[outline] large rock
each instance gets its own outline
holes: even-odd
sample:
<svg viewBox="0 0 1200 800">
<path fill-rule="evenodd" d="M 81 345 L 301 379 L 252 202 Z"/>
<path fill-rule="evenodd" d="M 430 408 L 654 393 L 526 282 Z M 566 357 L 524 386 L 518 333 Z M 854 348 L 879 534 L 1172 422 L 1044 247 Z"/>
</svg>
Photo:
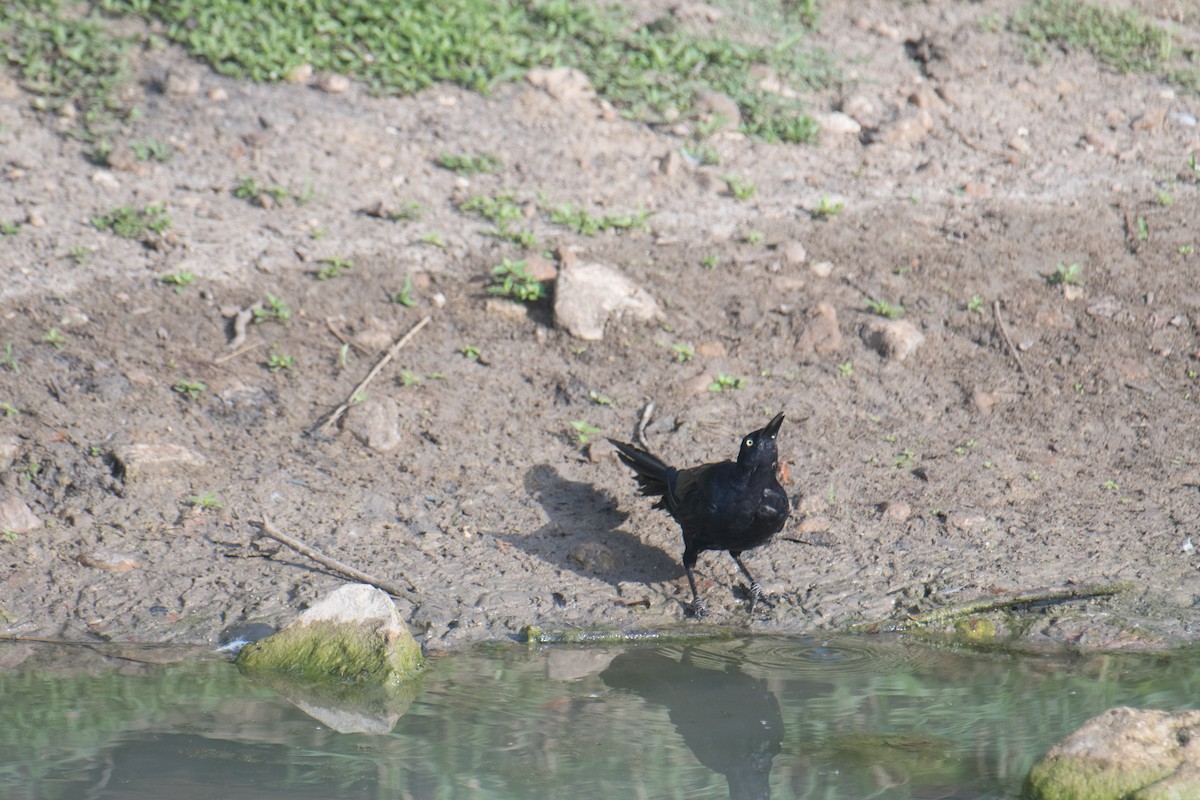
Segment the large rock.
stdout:
<svg viewBox="0 0 1200 800">
<path fill-rule="evenodd" d="M 1032 768 L 1026 780 L 1025 796 L 1033 800 L 1167 800 L 1173 798 L 1200 798 L 1200 710 L 1175 713 L 1118 707 L 1093 718 L 1052 748 Z"/>
<path fill-rule="evenodd" d="M 253 672 L 271 672 L 317 682 L 386 685 L 396 685 L 413 679 L 421 673 L 424 663 L 420 647 L 413 638 L 391 599 L 385 592 L 364 583 L 343 586 L 311 607 L 278 633 L 248 645 L 239 653 L 238 666 Z"/>
<path fill-rule="evenodd" d="M 657 302 L 648 293 L 612 267 L 600 262 L 565 263 L 556 280 L 554 306 L 555 323 L 564 328 L 573 336 L 584 340 L 597 341 L 603 339 L 606 322 L 613 316 L 625 315 L 644 321 L 657 318 L 660 312 Z"/>
<path fill-rule="evenodd" d="M 925 337 L 914 324 L 906 320 L 873 319 L 864 326 L 861 335 L 865 344 L 876 351 L 882 356 L 891 360 L 903 361 L 923 343 Z"/>
</svg>

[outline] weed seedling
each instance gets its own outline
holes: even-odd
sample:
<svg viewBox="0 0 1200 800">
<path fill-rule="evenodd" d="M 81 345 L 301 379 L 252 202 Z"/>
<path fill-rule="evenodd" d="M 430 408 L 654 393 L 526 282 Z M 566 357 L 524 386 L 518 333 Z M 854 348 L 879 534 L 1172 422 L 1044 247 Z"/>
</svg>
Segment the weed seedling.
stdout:
<svg viewBox="0 0 1200 800">
<path fill-rule="evenodd" d="M 482 173 L 495 173 L 501 166 L 501 162 L 495 155 L 485 154 L 472 156 L 468 155 L 442 153 L 438 160 L 438 165 L 459 175 L 466 177 Z"/>
<path fill-rule="evenodd" d="M 612 399 L 593 390 L 589 392 L 589 397 L 592 401 L 594 403 L 601 406 L 613 406 L 614 402 Z"/>
<path fill-rule="evenodd" d="M 20 368 L 14 354 L 14 345 L 11 341 L 6 343 L 3 350 L 3 354 L 0 358 L 0 366 L 6 367 L 15 374 L 20 374 Z"/>
<path fill-rule="evenodd" d="M 984 303 L 983 298 L 978 295 L 973 295 L 968 301 L 966 305 L 966 309 L 968 313 L 983 313 L 983 307 Z"/>
<path fill-rule="evenodd" d="M 1139 215 L 1136 220 L 1137 229 L 1136 234 L 1138 241 L 1146 241 L 1149 237 L 1148 225 L 1145 218 Z"/>
<path fill-rule="evenodd" d="M 343 275 L 345 271 L 353 268 L 353 264 L 350 260 L 334 257 L 329 257 L 318 260 L 323 265 L 318 271 L 316 276 L 319 281 L 324 281 L 339 277 Z"/>
<path fill-rule="evenodd" d="M 270 186 L 260 185 L 257 179 L 252 176 L 239 176 L 238 183 L 231 192 L 235 198 L 256 202 L 265 207 L 282 202 L 288 196 L 288 191 L 284 187 L 277 185 Z"/>
<path fill-rule="evenodd" d="M 840 213 L 844 208 L 844 202 L 832 200 L 829 196 L 822 195 L 816 208 L 810 211 L 810 218 L 818 220 L 827 220 Z"/>
<path fill-rule="evenodd" d="M 689 343 L 676 343 L 671 345 L 672 352 L 677 363 L 685 363 L 691 359 L 695 353 L 694 347 Z"/>
<path fill-rule="evenodd" d="M 744 378 L 719 373 L 707 388 L 709 392 L 721 392 L 728 389 L 742 390 L 745 386 L 746 382 Z"/>
<path fill-rule="evenodd" d="M 7 544 L 17 541 L 19 534 L 11 529 L 4 528 L 0 530 L 0 541 Z"/>
<path fill-rule="evenodd" d="M 268 369 L 272 372 L 278 372 L 284 370 L 291 370 L 294 365 L 294 357 L 290 355 L 283 355 L 275 352 L 268 354 L 267 365 Z"/>
<path fill-rule="evenodd" d="M 201 393 L 207 389 L 206 384 L 196 381 L 182 381 L 172 387 L 173 390 L 189 399 L 196 399 Z"/>
<path fill-rule="evenodd" d="M 182 294 L 186 287 L 190 286 L 196 282 L 196 276 L 193 272 L 187 271 L 181 271 L 176 273 L 164 274 L 160 276 L 160 281 L 164 284 L 174 287 L 175 293 Z"/>
<path fill-rule="evenodd" d="M 895 320 L 904 314 L 905 310 L 903 306 L 899 304 L 893 304 L 887 301 L 868 298 L 867 302 L 868 310 L 877 315 L 885 318 Z"/>
<path fill-rule="evenodd" d="M 263 304 L 252 309 L 253 319 L 254 324 L 260 324 L 271 321 L 286 322 L 292 317 L 292 311 L 286 302 L 267 292 L 266 299 Z"/>
<path fill-rule="evenodd" d="M 1104 482 L 1102 488 L 1107 491 L 1116 492 L 1120 492 L 1120 485 L 1115 481 L 1110 479 Z"/>
<path fill-rule="evenodd" d="M 1055 267 L 1055 271 L 1045 277 L 1050 284 L 1082 286 L 1084 283 L 1081 272 L 1081 267 L 1079 263 L 1073 263 L 1068 266 L 1060 262 Z"/>
<path fill-rule="evenodd" d="M 7 221 L 0 221 L 0 236 L 12 236 L 18 234 L 21 227 L 19 223 Z"/>
<path fill-rule="evenodd" d="M 443 249 L 447 247 L 444 239 L 441 233 L 435 231 L 423 235 L 419 238 L 419 242 L 425 244 L 429 244 Z"/>
<path fill-rule="evenodd" d="M 577 443 L 580 447 L 587 445 L 592 437 L 599 433 L 600 429 L 591 425 L 587 422 L 582 420 L 571 420 L 570 424 L 574 431 L 574 435 Z"/>
<path fill-rule="evenodd" d="M 416 301 L 411 297 L 412 287 L 411 275 L 406 274 L 402 289 L 391 297 L 392 302 L 410 308 L 416 306 Z"/>
<path fill-rule="evenodd" d="M 130 148 L 133 152 L 136 159 L 143 162 L 154 161 L 161 163 L 167 163 L 172 158 L 172 151 L 170 146 L 158 140 L 152 139 L 144 141 L 135 141 L 130 143 Z"/>
<path fill-rule="evenodd" d="M 188 497 L 185 501 L 186 504 L 194 508 L 205 510 L 215 510 L 223 507 L 223 503 L 219 500 L 214 492 L 210 492 L 203 495 Z"/>
<path fill-rule="evenodd" d="M 501 264 L 494 267 L 492 271 L 494 283 L 486 288 L 489 293 L 516 299 L 523 302 L 535 302 L 542 299 L 545 295 L 544 285 L 534 278 L 527 268 L 527 264 L 524 260 L 512 262 L 505 258 Z"/>
<path fill-rule="evenodd" d="M 417 201 L 405 201 L 396 209 L 385 212 L 387 218 L 394 222 L 405 221 L 415 221 L 421 218 L 422 207 Z"/>
<path fill-rule="evenodd" d="M 466 358 L 471 361 L 479 361 L 482 353 L 478 347 L 471 345 L 463 345 L 458 351 Z"/>
<path fill-rule="evenodd" d="M 705 269 L 710 270 L 715 269 L 719 263 L 719 257 L 714 254 L 710 254 L 703 257 L 700 262 L 701 266 Z"/>
<path fill-rule="evenodd" d="M 755 196 L 757 189 L 753 182 L 734 175 L 726 175 L 722 177 L 726 182 L 730 193 L 734 198 L 740 201 L 745 201 L 750 199 Z"/>
<path fill-rule="evenodd" d="M 67 256 L 74 261 L 76 265 L 83 265 L 90 254 L 90 250 L 86 247 L 82 246 L 72 246 L 67 252 Z"/>
<path fill-rule="evenodd" d="M 5 418 L 10 418 L 18 416 L 20 412 L 17 408 L 7 401 L 0 402 L 0 410 Z"/>
<path fill-rule="evenodd" d="M 111 232 L 123 238 L 136 240 L 145 238 L 150 234 L 160 235 L 170 228 L 172 221 L 166 210 L 165 203 L 149 204 L 140 211 L 131 206 L 122 206 L 105 215 L 93 217 L 91 222 L 97 229 Z"/>
<path fill-rule="evenodd" d="M 743 239 L 747 244 L 756 245 L 762 242 L 765 236 L 763 232 L 759 230 L 749 230 L 744 233 Z"/>
<path fill-rule="evenodd" d="M 837 365 L 840 377 L 852 377 L 854 369 L 852 362 L 845 362 Z"/>
<path fill-rule="evenodd" d="M 409 370 L 402 370 L 399 377 L 399 381 L 402 387 L 410 387 L 419 384 L 422 380 L 421 376 Z"/>
<path fill-rule="evenodd" d="M 67 341 L 66 337 L 55 327 L 51 327 L 47 333 L 42 337 L 41 341 L 52 345 L 57 350 L 61 350 L 65 348 Z"/>
</svg>

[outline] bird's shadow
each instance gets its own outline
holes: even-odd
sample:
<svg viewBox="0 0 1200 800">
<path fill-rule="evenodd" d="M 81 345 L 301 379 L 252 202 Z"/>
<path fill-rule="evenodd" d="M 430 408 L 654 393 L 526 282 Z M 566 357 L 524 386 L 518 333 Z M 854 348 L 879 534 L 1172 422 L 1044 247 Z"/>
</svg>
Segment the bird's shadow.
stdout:
<svg viewBox="0 0 1200 800">
<path fill-rule="evenodd" d="M 542 464 L 529 468 L 524 477 L 524 488 L 544 509 L 549 521 L 536 531 L 509 539 L 509 543 L 560 568 L 588 577 L 597 577 L 613 585 L 623 581 L 652 583 L 672 580 L 683 573 L 681 561 L 661 549 L 646 544 L 630 532 L 619 529 L 629 515 L 618 510 L 615 498 L 589 484 L 565 479 L 550 465 Z"/>
</svg>

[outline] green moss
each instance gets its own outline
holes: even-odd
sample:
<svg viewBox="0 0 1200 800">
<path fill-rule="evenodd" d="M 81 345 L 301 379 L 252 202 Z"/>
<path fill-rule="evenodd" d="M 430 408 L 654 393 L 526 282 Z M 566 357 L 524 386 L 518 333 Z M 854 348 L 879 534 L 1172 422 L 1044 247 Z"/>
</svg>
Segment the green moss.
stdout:
<svg viewBox="0 0 1200 800">
<path fill-rule="evenodd" d="M 391 642 L 385 633 L 365 626 L 320 622 L 286 629 L 270 637 L 246 646 L 239 655 L 237 663 L 246 672 L 269 672 L 319 683 L 394 685 L 411 680 L 420 674 L 424 666 L 424 659 L 419 646 L 408 633 Z"/>
<path fill-rule="evenodd" d="M 1136 791 L 1170 775 L 1173 769 L 1166 767 L 1136 769 L 1127 764 L 1119 768 L 1109 768 L 1090 760 L 1056 757 L 1040 760 L 1031 770 L 1026 780 L 1023 796 L 1029 800 L 1124 800 Z"/>
</svg>

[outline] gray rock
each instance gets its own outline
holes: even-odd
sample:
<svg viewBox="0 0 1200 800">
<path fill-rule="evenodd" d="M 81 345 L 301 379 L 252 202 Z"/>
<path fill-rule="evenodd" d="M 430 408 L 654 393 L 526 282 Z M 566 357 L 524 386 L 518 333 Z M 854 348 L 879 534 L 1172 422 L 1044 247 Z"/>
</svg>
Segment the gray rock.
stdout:
<svg viewBox="0 0 1200 800">
<path fill-rule="evenodd" d="M 875 319 L 865 324 L 861 335 L 865 344 L 875 350 L 884 357 L 892 360 L 903 361 L 923 343 L 924 336 L 913 323 L 906 320 Z"/>
<path fill-rule="evenodd" d="M 1027 777 L 1024 796 L 1036 800 L 1080 798 L 1090 800 L 1119 800 L 1126 798 L 1141 800 L 1200 797 L 1200 711 L 1170 712 L 1117 707 L 1093 718 L 1048 751 L 1034 766 Z"/>
<path fill-rule="evenodd" d="M 347 410 L 344 423 L 345 429 L 366 446 L 380 453 L 390 452 L 398 447 L 402 441 L 399 418 L 399 408 L 391 397 L 370 397 L 361 404 L 353 405 Z"/>
<path fill-rule="evenodd" d="M 833 306 L 826 302 L 816 304 L 797 339 L 797 348 L 801 355 L 828 354 L 841 348 L 844 341 L 839 329 L 837 314 Z"/>
<path fill-rule="evenodd" d="M 0 496 L 0 531 L 7 531 L 18 534 L 23 534 L 42 527 L 43 523 L 32 511 L 24 501 L 15 496 Z"/>
<path fill-rule="evenodd" d="M 660 314 L 657 302 L 644 290 L 612 267 L 604 264 L 584 262 L 564 265 L 556 281 L 554 305 L 555 323 L 577 338 L 593 341 L 603 340 L 605 325 L 610 318 L 623 315 L 643 321 L 657 318 Z"/>
<path fill-rule="evenodd" d="M 206 461 L 202 455 L 180 445 L 165 443 L 141 443 L 120 446 L 115 449 L 113 455 L 123 471 L 124 479 L 128 482 L 170 474 L 183 474 L 197 472 L 206 465 Z"/>
<path fill-rule="evenodd" d="M 419 685 L 415 680 L 424 671 L 424 656 L 388 594 L 367 584 L 348 584 L 319 601 L 281 631 L 242 648 L 236 661 L 241 669 L 268 683 L 313 717 L 341 732 L 388 732 L 414 699 Z"/>
</svg>

